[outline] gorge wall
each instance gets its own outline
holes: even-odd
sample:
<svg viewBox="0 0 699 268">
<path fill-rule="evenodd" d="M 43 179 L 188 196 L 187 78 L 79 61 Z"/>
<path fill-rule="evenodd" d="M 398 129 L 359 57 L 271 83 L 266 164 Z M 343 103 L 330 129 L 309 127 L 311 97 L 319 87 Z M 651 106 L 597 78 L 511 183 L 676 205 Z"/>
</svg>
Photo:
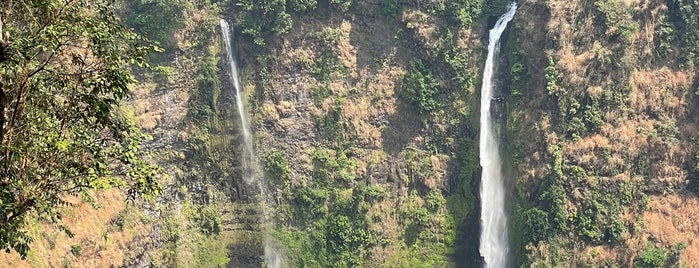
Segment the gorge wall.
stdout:
<svg viewBox="0 0 699 268">
<path fill-rule="evenodd" d="M 505 9 L 507 1 L 370 1 L 179 1 L 166 1 L 158 14 L 142 1 L 128 1 L 124 7 L 124 21 L 160 43 L 166 52 L 153 56 L 153 70 L 141 71 L 128 106 L 133 120 L 154 137 L 146 147 L 168 173 L 163 195 L 155 200 L 127 203 L 118 190 L 95 194 L 96 199 L 110 202 L 106 208 L 95 210 L 75 199 L 76 208 L 65 208 L 75 236 L 71 238 L 39 221 L 31 224 L 35 247 L 26 262 L 11 254 L 0 255 L 0 262 L 20 266 L 52 266 L 87 263 L 133 266 L 150 263 L 163 265 L 253 267 L 264 265 L 264 240 L 272 239 L 290 266 L 433 267 L 469 267 L 482 261 L 478 252 L 480 204 L 477 198 L 481 171 L 478 152 L 480 83 L 486 54 L 488 30 Z M 699 54 L 698 5 L 686 0 L 523 0 L 502 41 L 496 109 L 504 125 L 502 154 L 507 177 L 511 178 L 511 249 L 516 265 L 540 267 L 657 266 L 699 263 L 697 184 L 697 74 L 694 65 Z M 241 80 L 255 147 L 266 179 L 263 186 L 271 197 L 270 207 L 262 208 L 259 190 L 244 182 L 234 94 L 227 83 L 225 53 L 218 26 L 221 17 L 234 25 Z M 172 12 L 176 21 L 143 25 L 161 12 Z M 269 218 L 274 228 L 262 231 Z M 83 225 L 101 226 L 88 231 Z"/>
</svg>

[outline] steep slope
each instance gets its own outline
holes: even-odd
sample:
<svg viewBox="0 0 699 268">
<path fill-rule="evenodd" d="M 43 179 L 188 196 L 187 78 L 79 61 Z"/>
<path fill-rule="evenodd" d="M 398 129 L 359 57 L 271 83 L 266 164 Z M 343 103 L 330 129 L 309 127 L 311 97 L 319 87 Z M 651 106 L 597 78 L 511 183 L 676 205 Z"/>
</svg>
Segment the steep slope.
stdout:
<svg viewBox="0 0 699 268">
<path fill-rule="evenodd" d="M 487 32 L 508 1 L 415 1 L 381 0 L 357 1 L 134 1 L 125 5 L 125 20 L 166 47 L 166 53 L 153 56 L 154 69 L 141 73 L 128 105 L 135 121 L 155 138 L 147 144 L 153 158 L 168 171 L 164 192 L 157 200 L 127 203 L 119 190 L 92 195 L 108 205 L 96 210 L 75 199 L 76 208 L 65 208 L 66 227 L 76 235 L 72 238 L 39 221 L 29 224 L 35 245 L 27 262 L 4 252 L 0 262 L 16 266 L 135 265 L 259 267 L 263 264 L 263 239 L 274 240 L 289 267 L 472 267 L 482 262 L 477 250 L 480 228 L 478 132 L 480 78 L 486 54 Z M 695 136 L 699 128 L 696 113 L 699 6 L 687 0 L 523 0 L 509 30 L 504 32 L 494 109 L 503 127 L 505 174 L 511 181 L 511 244 L 519 267 L 658 267 L 699 263 L 698 216 L 699 171 Z M 229 87 L 218 25 L 221 17 L 234 25 L 244 96 L 260 162 L 265 173 L 270 204 L 263 208 L 259 188 L 243 182 L 235 94 Z M 274 229 L 262 231 L 263 211 L 269 211 Z M 153 16 L 152 7 L 174 16 Z"/>
<path fill-rule="evenodd" d="M 696 123 L 694 91 L 697 77 L 691 52 L 696 33 L 686 27 L 692 20 L 682 20 L 696 9 L 696 4 L 682 1 L 599 1 L 525 1 L 515 22 L 516 28 L 511 36 L 509 64 L 510 68 L 509 129 L 517 181 L 517 204 L 515 216 L 521 249 L 520 262 L 541 266 L 592 266 L 616 264 L 622 266 L 667 265 L 678 263 L 690 265 L 697 262 L 696 228 L 690 223 L 696 211 L 696 196 L 692 188 L 694 177 Z"/>
<path fill-rule="evenodd" d="M 302 8 L 291 3 L 284 6 L 274 2 L 233 9 L 240 30 L 249 41 L 240 43 L 246 91 L 252 105 L 253 126 L 263 165 L 274 197 L 277 229 L 272 235 L 285 247 L 288 264 L 292 266 L 342 266 L 397 267 L 470 265 L 477 261 L 478 217 L 473 178 L 478 178 L 477 137 L 477 109 L 476 76 L 481 68 L 482 44 L 479 38 L 487 28 L 483 25 L 471 30 L 471 24 L 478 19 L 483 3 L 476 1 L 459 3 L 378 1 L 352 2 L 348 7 L 333 1 Z M 286 33 L 256 36 L 257 28 Z"/>
</svg>

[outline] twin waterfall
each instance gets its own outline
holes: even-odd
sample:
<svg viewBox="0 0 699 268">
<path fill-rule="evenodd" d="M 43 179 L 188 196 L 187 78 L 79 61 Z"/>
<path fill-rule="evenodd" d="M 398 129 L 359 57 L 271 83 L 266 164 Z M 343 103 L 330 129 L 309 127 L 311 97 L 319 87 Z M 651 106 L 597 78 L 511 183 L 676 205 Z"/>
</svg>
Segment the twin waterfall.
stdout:
<svg viewBox="0 0 699 268">
<path fill-rule="evenodd" d="M 243 179 L 249 185 L 255 186 L 259 188 L 261 195 L 261 200 L 266 203 L 265 190 L 263 187 L 261 171 L 258 165 L 257 159 L 253 147 L 253 139 L 246 116 L 247 115 L 241 93 L 242 89 L 239 79 L 239 75 L 232 45 L 231 30 L 229 25 L 224 19 L 220 19 L 220 24 L 230 70 L 229 76 L 235 89 L 235 94 L 237 110 L 240 117 L 240 124 L 243 137 L 243 142 L 242 146 L 243 152 L 242 158 L 243 170 Z M 277 268 L 282 266 L 282 259 L 281 255 L 272 245 L 271 239 L 266 238 L 264 242 L 264 256 L 265 262 L 268 268 Z M 263 204 L 263 221 L 267 222 L 268 213 L 266 211 L 266 204 Z"/>
<path fill-rule="evenodd" d="M 495 66 L 499 51 L 500 37 L 515 14 L 517 6 L 513 2 L 508 8 L 507 12 L 499 18 L 489 34 L 488 53 L 483 75 L 481 96 L 479 153 L 482 172 L 480 195 L 482 205 L 481 214 L 481 224 L 480 253 L 485 261 L 485 267 L 501 268 L 509 265 L 509 244 L 507 220 L 507 214 L 505 209 L 506 189 L 502 172 L 502 164 L 499 153 L 499 146 L 494 127 L 494 119 L 491 112 L 491 103 L 493 99 Z M 243 176 L 247 184 L 261 186 L 259 170 L 255 159 L 252 136 L 248 123 L 241 93 L 242 89 L 238 75 L 238 71 L 231 42 L 231 30 L 227 22 L 221 18 L 220 25 L 230 67 L 230 77 L 235 90 L 236 103 L 243 135 Z M 280 267 L 280 255 L 265 241 L 265 257 L 268 267 Z"/>
<path fill-rule="evenodd" d="M 484 259 L 486 267 L 500 268 L 509 266 L 509 244 L 507 220 L 507 214 L 505 209 L 506 189 L 502 172 L 502 164 L 499 152 L 499 146 L 493 123 L 494 119 L 491 110 L 491 102 L 493 98 L 495 65 L 498 58 L 499 51 L 500 37 L 515 14 L 517 8 L 516 3 L 512 3 L 508 8 L 507 12 L 498 19 L 495 25 L 490 31 L 489 36 L 488 53 L 484 70 L 481 93 L 480 126 L 480 139 L 479 144 L 480 162 L 482 169 L 480 196 L 482 206 L 481 211 L 481 223 L 480 254 Z"/>
</svg>

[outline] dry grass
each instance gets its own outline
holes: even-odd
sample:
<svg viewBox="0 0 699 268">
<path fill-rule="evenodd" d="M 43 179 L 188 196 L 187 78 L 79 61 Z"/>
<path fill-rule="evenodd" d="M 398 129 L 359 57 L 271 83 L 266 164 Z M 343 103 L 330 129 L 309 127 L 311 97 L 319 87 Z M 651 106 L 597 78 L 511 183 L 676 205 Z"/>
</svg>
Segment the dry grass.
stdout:
<svg viewBox="0 0 699 268">
<path fill-rule="evenodd" d="M 682 263 L 695 267 L 699 264 L 699 240 L 696 239 L 699 232 L 699 201 L 694 197 L 690 197 L 677 194 L 662 196 L 654 196 L 650 198 L 649 209 L 642 215 L 645 227 L 644 231 L 648 237 L 642 240 L 648 240 L 660 246 L 669 247 L 681 242 L 685 243 L 687 247 L 682 253 L 680 257 Z"/>
<path fill-rule="evenodd" d="M 632 89 L 629 96 L 630 102 L 630 107 L 637 111 L 649 113 L 658 114 L 662 118 L 680 117 L 686 114 L 687 100 L 689 91 L 687 90 L 691 82 L 691 76 L 685 72 L 679 71 L 674 72 L 666 67 L 656 70 L 636 70 L 632 73 L 631 80 Z"/>
<path fill-rule="evenodd" d="M 135 225 L 132 229 L 126 228 L 122 231 L 108 230 L 109 223 L 118 213 L 124 209 L 124 195 L 118 188 L 94 194 L 97 202 L 103 204 L 102 208 L 95 209 L 90 205 L 83 202 L 78 198 L 68 198 L 69 202 L 76 204 L 76 208 L 63 208 L 64 220 L 64 225 L 76 235 L 72 239 L 51 225 L 43 223 L 31 222 L 28 227 L 30 234 L 35 240 L 32 244 L 32 249 L 27 260 L 22 261 L 14 251 L 10 254 L 0 253 L 0 262 L 9 267 L 62 267 L 62 263 L 66 261 L 77 267 L 100 267 L 121 266 L 127 249 L 128 245 L 136 235 L 150 233 L 150 225 Z M 82 248 L 80 256 L 74 256 L 71 252 L 71 245 L 78 245 Z"/>
</svg>

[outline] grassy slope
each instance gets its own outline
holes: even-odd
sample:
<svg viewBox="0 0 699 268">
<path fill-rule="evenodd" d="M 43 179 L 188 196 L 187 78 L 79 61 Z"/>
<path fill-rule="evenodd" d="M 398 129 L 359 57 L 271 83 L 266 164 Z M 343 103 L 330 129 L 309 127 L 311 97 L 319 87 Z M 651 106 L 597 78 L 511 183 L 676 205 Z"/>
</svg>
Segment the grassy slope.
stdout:
<svg viewBox="0 0 699 268">
<path fill-rule="evenodd" d="M 693 240 L 699 231 L 689 223 L 696 212 L 697 197 L 687 189 L 691 177 L 697 121 L 691 108 L 696 105 L 692 95 L 695 70 L 681 61 L 679 42 L 664 40 L 662 27 L 668 23 L 668 9 L 664 1 L 525 1 L 515 21 L 530 80 L 522 89 L 523 96 L 512 97 L 511 110 L 512 140 L 520 151 L 517 160 L 520 213 L 533 205 L 551 213 L 547 224 L 554 225 L 551 185 L 560 184 L 563 188 L 559 210 L 565 214 L 563 230 L 549 230 L 544 239 L 522 238 L 541 242 L 526 246 L 527 262 L 521 254 L 520 262 L 541 265 L 600 265 L 610 263 L 626 266 L 640 263 L 638 255 L 651 247 L 665 251 L 668 264 L 679 262 L 690 265 L 697 262 L 699 245 Z M 546 79 L 546 66 L 552 66 L 559 73 L 554 79 Z M 520 224 L 525 236 L 530 235 L 534 225 Z M 549 81 L 554 81 L 557 87 L 553 95 L 547 92 L 551 85 Z M 602 123 L 592 123 L 595 116 L 587 111 L 597 112 Z M 670 45 L 670 50 L 663 54 L 661 45 Z M 680 243 L 687 247 L 683 250 L 677 250 Z M 583 121 L 582 128 L 575 120 Z"/>
</svg>

